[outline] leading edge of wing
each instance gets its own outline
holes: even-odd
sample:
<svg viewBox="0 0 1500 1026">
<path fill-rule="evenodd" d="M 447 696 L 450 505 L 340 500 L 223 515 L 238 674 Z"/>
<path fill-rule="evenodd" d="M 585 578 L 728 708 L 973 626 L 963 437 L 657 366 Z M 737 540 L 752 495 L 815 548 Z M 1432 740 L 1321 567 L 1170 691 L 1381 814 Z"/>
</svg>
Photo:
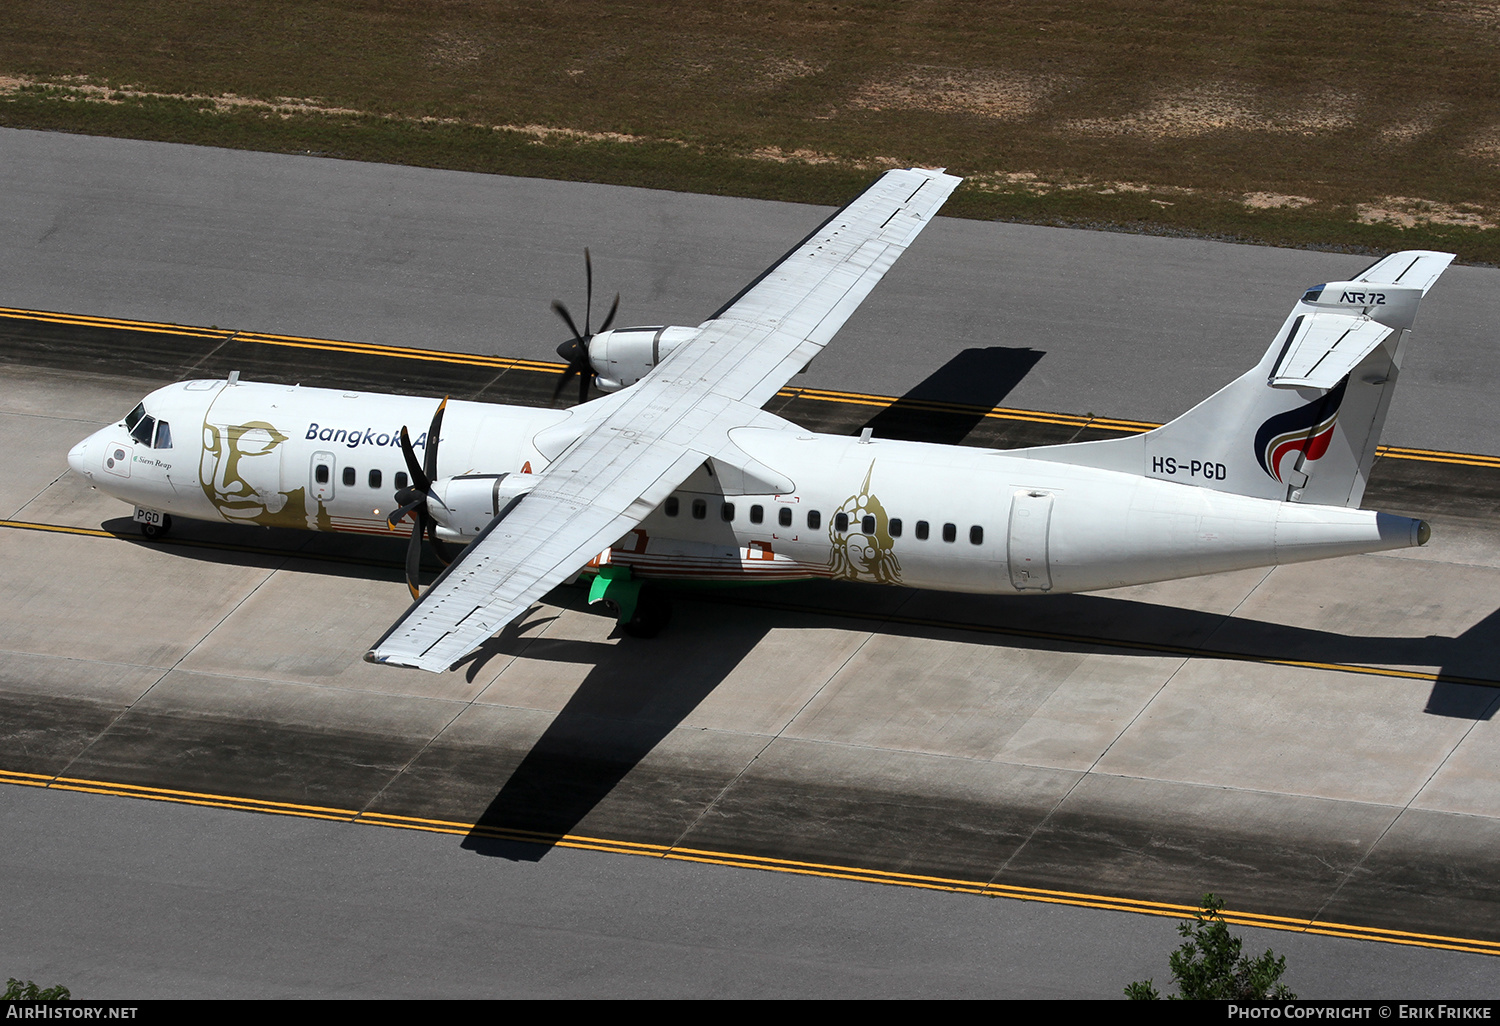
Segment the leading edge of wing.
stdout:
<svg viewBox="0 0 1500 1026">
<path fill-rule="evenodd" d="M 711 319 L 700 325 L 697 336 L 662 361 L 660 373 L 667 376 L 686 370 L 686 363 L 699 364 L 692 371 L 715 377 L 714 388 L 722 395 L 758 407 L 819 354 L 939 210 L 962 179 L 939 171 L 908 169 L 887 172 L 865 192 L 821 224 L 815 231 L 747 286 Z M 725 350 L 705 360 L 706 350 Z"/>
<path fill-rule="evenodd" d="M 947 175 L 943 169 L 911 169 L 887 171 L 870 187 L 831 214 L 707 318 L 708 322 L 720 319 L 767 278 L 819 236 L 831 224 L 837 221 L 860 203 L 867 201 L 869 196 L 889 180 L 896 178 L 908 178 L 913 186 L 911 194 L 907 198 L 908 203 L 923 189 L 931 189 L 930 211 L 935 212 L 963 179 L 956 176 Z"/>
</svg>

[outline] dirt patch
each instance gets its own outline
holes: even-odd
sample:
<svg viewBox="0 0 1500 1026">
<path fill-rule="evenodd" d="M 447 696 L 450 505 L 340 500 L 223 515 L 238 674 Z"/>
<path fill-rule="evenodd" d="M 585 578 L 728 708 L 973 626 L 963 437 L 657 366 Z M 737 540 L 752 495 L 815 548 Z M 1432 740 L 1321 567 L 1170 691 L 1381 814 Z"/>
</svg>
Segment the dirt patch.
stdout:
<svg viewBox="0 0 1500 1026">
<path fill-rule="evenodd" d="M 1029 171 L 1006 172 L 1004 171 L 970 173 L 966 178 L 967 186 L 986 192 L 1022 192 L 1039 196 L 1059 192 L 1091 192 L 1097 195 L 1144 194 L 1184 196 L 1196 194 L 1197 190 L 1183 187 L 1152 185 L 1127 181 L 1063 180 L 1048 179 Z"/>
<path fill-rule="evenodd" d="M 1314 135 L 1350 127 L 1355 123 L 1357 96 L 1330 90 L 1291 103 L 1268 97 L 1250 88 L 1227 83 L 1207 83 L 1183 92 L 1159 97 L 1139 111 L 1112 118 L 1081 119 L 1065 123 L 1064 129 L 1082 134 L 1133 134 L 1156 138 L 1187 138 L 1217 132 L 1262 132 Z"/>
<path fill-rule="evenodd" d="M 1471 0 L 1438 0 L 1432 6 L 1436 12 L 1447 19 L 1460 22 L 1468 26 L 1492 30 L 1500 30 L 1500 3 Z"/>
<path fill-rule="evenodd" d="M 1310 205 L 1317 201 L 1307 197 L 1266 192 L 1253 192 L 1244 195 L 1241 200 L 1247 208 L 1254 209 L 1296 209 Z"/>
<path fill-rule="evenodd" d="M 296 115 L 373 116 L 372 112 L 328 105 L 312 98 L 279 97 L 271 101 L 229 94 L 174 94 L 136 89 L 131 87 L 113 88 L 78 79 L 47 82 L 15 77 L 0 77 L 0 95 L 19 93 L 24 90 L 44 89 L 57 91 L 62 99 L 95 103 L 120 104 L 139 99 L 169 99 L 211 105 L 212 112 L 223 113 L 254 108 L 284 117 Z M 420 124 L 468 125 L 528 135 L 538 140 L 565 139 L 581 141 L 631 143 L 648 141 L 645 137 L 615 132 L 594 132 L 532 124 L 520 125 L 512 124 L 486 125 L 449 118 L 378 115 L 385 119 Z"/>
<path fill-rule="evenodd" d="M 460 67 L 477 62 L 486 52 L 486 46 L 479 41 L 451 32 L 444 31 L 434 35 L 427 49 L 426 59 L 429 64 L 440 67 Z"/>
<path fill-rule="evenodd" d="M 870 110 L 914 110 L 935 113 L 969 113 L 1000 120 L 1021 120 L 1037 112 L 1057 87 L 1058 80 L 981 71 L 932 67 L 913 67 L 898 76 L 867 82 L 860 87 L 850 101 L 851 107 Z"/>
<path fill-rule="evenodd" d="M 763 91 L 776 88 L 784 83 L 819 73 L 826 69 L 826 65 L 789 57 L 767 57 L 755 62 L 752 91 Z"/>
<path fill-rule="evenodd" d="M 593 132 L 571 129 L 533 125 L 498 125 L 486 126 L 495 131 L 513 132 L 534 137 L 539 143 L 555 139 L 565 139 L 590 142 L 637 143 L 651 141 L 677 142 L 675 140 L 649 140 L 642 136 L 611 132 Z M 437 119 L 420 119 L 424 122 L 433 121 Z M 459 124 L 464 122 L 451 121 L 445 122 Z"/>
<path fill-rule="evenodd" d="M 1386 197 L 1376 203 L 1358 204 L 1357 219 L 1364 224 L 1387 224 L 1405 229 L 1424 225 L 1447 225 L 1490 230 L 1498 225 L 1495 213 L 1477 204 L 1451 204 L 1411 197 Z"/>
<path fill-rule="evenodd" d="M 1491 161 L 1500 161 L 1500 123 L 1483 130 L 1476 134 L 1471 142 L 1463 151 L 1465 155 Z"/>
<path fill-rule="evenodd" d="M 45 82 L 33 79 L 13 77 L 0 79 L 0 95 L 18 93 L 24 90 L 56 90 L 64 100 L 117 104 L 140 99 L 168 99 L 211 104 L 216 111 L 257 108 L 287 116 L 302 114 L 352 115 L 363 113 L 353 109 L 332 107 L 310 98 L 279 97 L 274 100 L 263 100 L 226 93 L 216 95 L 194 94 L 174 94 L 143 90 L 127 86 L 118 88 L 99 85 L 82 78 L 67 77 L 55 82 Z"/>
</svg>

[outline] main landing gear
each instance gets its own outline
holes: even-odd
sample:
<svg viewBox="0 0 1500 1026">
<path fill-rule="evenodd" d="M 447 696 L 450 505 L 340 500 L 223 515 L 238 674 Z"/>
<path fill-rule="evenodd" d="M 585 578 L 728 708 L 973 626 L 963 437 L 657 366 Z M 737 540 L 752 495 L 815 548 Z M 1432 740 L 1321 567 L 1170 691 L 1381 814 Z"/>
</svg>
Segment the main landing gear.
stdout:
<svg viewBox="0 0 1500 1026">
<path fill-rule="evenodd" d="M 628 635 L 639 638 L 650 638 L 655 636 L 669 624 L 671 616 L 671 604 L 657 589 L 634 579 L 629 566 L 605 565 L 600 568 L 590 587 L 589 604 L 602 602 L 616 613 L 620 625 Z"/>
</svg>

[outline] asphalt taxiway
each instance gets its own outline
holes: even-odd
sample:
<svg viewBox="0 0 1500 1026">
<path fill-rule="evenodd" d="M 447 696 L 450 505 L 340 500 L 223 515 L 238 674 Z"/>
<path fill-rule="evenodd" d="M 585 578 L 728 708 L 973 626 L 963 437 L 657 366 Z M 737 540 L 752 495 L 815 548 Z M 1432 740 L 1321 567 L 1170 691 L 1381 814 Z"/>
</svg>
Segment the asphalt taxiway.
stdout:
<svg viewBox="0 0 1500 1026">
<path fill-rule="evenodd" d="M 9 780 L 451 832 L 464 851 L 523 860 L 554 858 L 559 844 L 932 886 L 1163 911 L 1212 890 L 1270 924 L 1487 951 L 1500 948 L 1492 854 L 1500 821 L 1495 768 L 1500 554 L 1493 515 L 1450 475 L 1408 485 L 1400 509 L 1434 520 L 1435 540 L 1425 549 L 1042 601 L 820 586 L 681 600 L 671 634 L 648 644 L 621 637 L 569 592 L 555 594 L 463 671 L 438 679 L 365 665 L 358 656 L 406 606 L 395 545 L 181 524 L 173 544 L 153 546 L 115 536 L 125 509 L 63 472 L 60 453 L 160 381 L 126 365 L 61 371 L 41 343 L 5 364 L 0 439 L 14 458 L 0 491 L 7 522 L 0 545 L 13 585 L 1 596 L 0 694 Z M 1431 431 L 1416 417 L 1401 444 L 1497 453 L 1461 404 L 1447 403 Z M 285 349 L 286 368 L 360 374 L 368 355 Z M 1132 394 L 1113 415 L 1159 416 Z M 1005 403 L 1048 382 L 1022 373 Z M 1434 363 L 1433 378 L 1468 371 L 1462 360 Z M 142 183 L 121 187 L 120 210 L 132 210 Z M 287 330 L 271 319 L 232 325 L 240 330 Z M 1277 252 L 1227 246 L 1253 263 Z M 100 259 L 115 268 L 126 260 L 106 245 Z"/>
<path fill-rule="evenodd" d="M 809 206 L 44 133 L 0 129 L 0 277 L 7 306 L 547 360 L 567 334 L 548 305 L 553 298 L 583 307 L 582 250 L 591 246 L 600 302 L 622 293 L 622 324 L 697 324 L 817 225 L 829 211 Z M 1372 257 L 939 218 L 922 233 L 797 385 L 904 396 L 960 353 L 981 352 L 1019 366 L 1005 406 L 1158 421 L 1174 417 L 1254 364 L 1305 286 L 1354 274 Z M 1500 453 L 1490 385 L 1500 378 L 1500 348 L 1492 343 L 1500 315 L 1500 277 L 1494 269 L 1453 267 L 1424 302 L 1384 439 L 1389 444 Z M 948 399 L 994 404 L 994 374 L 944 381 Z"/>
</svg>

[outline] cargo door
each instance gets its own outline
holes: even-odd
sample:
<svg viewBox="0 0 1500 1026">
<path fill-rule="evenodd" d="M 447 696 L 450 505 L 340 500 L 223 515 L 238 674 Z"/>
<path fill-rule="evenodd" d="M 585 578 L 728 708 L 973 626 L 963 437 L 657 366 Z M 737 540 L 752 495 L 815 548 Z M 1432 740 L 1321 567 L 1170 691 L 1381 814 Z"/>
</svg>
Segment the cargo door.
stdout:
<svg viewBox="0 0 1500 1026">
<path fill-rule="evenodd" d="M 1034 490 L 1023 490 L 1014 493 L 1011 510 L 1008 541 L 1008 563 L 1012 584 L 1018 590 L 1049 591 L 1052 585 L 1049 561 L 1049 534 L 1053 495 L 1049 492 Z"/>
</svg>

